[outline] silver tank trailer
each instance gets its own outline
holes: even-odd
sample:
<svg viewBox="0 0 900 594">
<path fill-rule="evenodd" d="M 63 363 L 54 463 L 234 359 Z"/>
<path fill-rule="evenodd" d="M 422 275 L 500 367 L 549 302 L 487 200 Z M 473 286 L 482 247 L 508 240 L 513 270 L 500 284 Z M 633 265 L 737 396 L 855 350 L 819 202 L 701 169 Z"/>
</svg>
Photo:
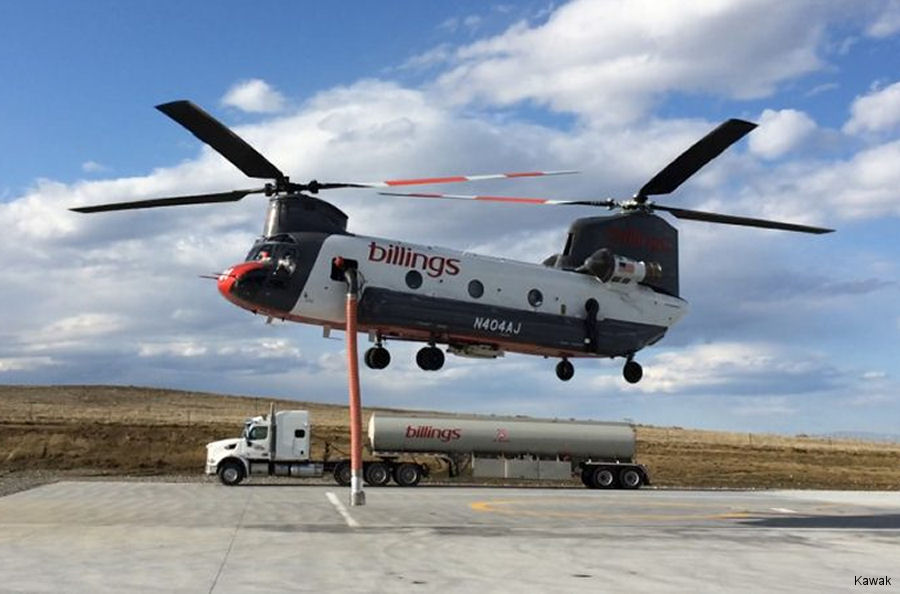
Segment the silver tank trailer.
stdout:
<svg viewBox="0 0 900 594">
<path fill-rule="evenodd" d="M 405 416 L 376 413 L 370 417 L 368 427 L 369 443 L 373 451 L 420 453 L 466 453 L 513 456 L 528 455 L 543 457 L 567 456 L 597 460 L 613 460 L 632 461 L 635 451 L 635 436 L 633 427 L 625 423 L 524 419 L 505 417 L 490 418 Z"/>
</svg>

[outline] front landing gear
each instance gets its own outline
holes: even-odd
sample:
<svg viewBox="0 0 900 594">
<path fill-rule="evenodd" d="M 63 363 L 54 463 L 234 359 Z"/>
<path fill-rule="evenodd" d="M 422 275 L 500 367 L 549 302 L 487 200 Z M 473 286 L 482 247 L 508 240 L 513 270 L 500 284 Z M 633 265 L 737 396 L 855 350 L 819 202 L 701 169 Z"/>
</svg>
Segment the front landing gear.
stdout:
<svg viewBox="0 0 900 594">
<path fill-rule="evenodd" d="M 574 375 L 574 366 L 568 359 L 564 358 L 556 365 L 556 374 L 559 379 L 563 381 L 567 381 L 571 379 Z"/>
<path fill-rule="evenodd" d="M 431 371 L 435 371 L 441 369 L 445 361 L 445 357 L 442 351 L 434 345 L 430 345 L 419 350 L 416 356 L 416 361 L 418 365 L 422 370 Z"/>
<path fill-rule="evenodd" d="M 643 372 L 641 365 L 629 357 L 623 369 L 623 375 L 626 381 L 632 384 L 639 382 L 642 378 Z"/>
</svg>

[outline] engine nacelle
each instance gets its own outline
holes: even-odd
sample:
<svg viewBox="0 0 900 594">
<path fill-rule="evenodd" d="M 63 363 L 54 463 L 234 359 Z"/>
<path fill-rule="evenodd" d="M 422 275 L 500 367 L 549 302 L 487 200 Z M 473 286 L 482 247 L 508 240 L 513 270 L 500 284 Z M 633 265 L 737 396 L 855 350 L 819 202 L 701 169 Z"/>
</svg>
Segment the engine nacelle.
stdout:
<svg viewBox="0 0 900 594">
<path fill-rule="evenodd" d="M 662 268 L 659 263 L 639 261 L 615 254 L 606 247 L 595 252 L 585 260 L 583 265 L 577 271 L 582 272 L 587 272 L 594 275 L 604 283 L 616 283 L 625 285 L 655 279 L 662 278 Z"/>
</svg>

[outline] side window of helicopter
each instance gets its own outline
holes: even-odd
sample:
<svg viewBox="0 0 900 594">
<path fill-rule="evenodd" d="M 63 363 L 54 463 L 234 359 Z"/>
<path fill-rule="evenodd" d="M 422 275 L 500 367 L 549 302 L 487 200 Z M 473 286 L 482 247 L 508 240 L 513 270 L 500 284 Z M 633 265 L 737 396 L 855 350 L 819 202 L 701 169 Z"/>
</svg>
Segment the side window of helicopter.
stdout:
<svg viewBox="0 0 900 594">
<path fill-rule="evenodd" d="M 477 299 L 483 296 L 484 292 L 484 286 L 479 280 L 475 279 L 468 282 L 468 293 L 472 298 Z"/>
<path fill-rule="evenodd" d="M 408 287 L 412 289 L 417 289 L 421 286 L 423 282 L 423 278 L 420 272 L 416 270 L 411 270 L 405 275 L 405 280 Z"/>
</svg>

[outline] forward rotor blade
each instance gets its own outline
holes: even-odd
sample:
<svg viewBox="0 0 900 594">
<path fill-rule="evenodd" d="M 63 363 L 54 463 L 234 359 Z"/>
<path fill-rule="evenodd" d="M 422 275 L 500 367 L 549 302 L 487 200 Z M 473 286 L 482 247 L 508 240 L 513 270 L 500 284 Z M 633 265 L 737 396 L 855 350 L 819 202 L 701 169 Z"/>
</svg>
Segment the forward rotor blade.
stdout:
<svg viewBox="0 0 900 594">
<path fill-rule="evenodd" d="M 616 204 L 614 200 L 598 201 L 580 201 L 560 200 L 540 198 L 482 195 L 469 195 L 438 193 L 417 193 L 395 192 L 379 192 L 380 195 L 426 198 L 485 201 L 509 203 L 529 204 L 540 205 L 575 205 L 592 206 L 611 207 Z"/>
<path fill-rule="evenodd" d="M 250 189 L 219 193 L 185 196 L 150 199 L 146 200 L 123 202 L 72 208 L 68 210 L 81 213 L 89 213 L 150 208 L 197 204 L 233 202 L 240 200 L 250 193 L 262 193 L 266 189 Z"/>
<path fill-rule="evenodd" d="M 462 175 L 426 178 L 397 179 L 377 182 L 352 182 L 318 183 L 319 189 L 327 189 L 347 187 L 368 188 L 388 188 L 402 186 L 436 184 L 477 181 L 510 178 L 520 178 L 565 175 L 580 173 L 574 170 L 562 170 L 558 171 L 545 171 L 513 172 L 494 174 L 472 175 Z"/>
<path fill-rule="evenodd" d="M 670 213 L 677 218 L 743 226 L 783 230 L 816 234 L 832 233 L 833 229 L 808 226 L 790 223 L 743 217 L 663 206 L 655 204 L 651 206 L 655 210 L 662 210 Z"/>
<path fill-rule="evenodd" d="M 712 131 L 689 148 L 658 173 L 639 190 L 636 197 L 667 194 L 672 192 L 709 162 L 714 159 L 730 146 L 755 128 L 757 124 L 737 119 L 729 119 Z"/>
<path fill-rule="evenodd" d="M 285 179 L 284 174 L 250 145 L 231 130 L 192 102 L 185 100 L 181 100 L 155 106 L 157 109 L 180 124 L 202 141 L 213 148 L 249 177 L 279 180 Z"/>
</svg>

